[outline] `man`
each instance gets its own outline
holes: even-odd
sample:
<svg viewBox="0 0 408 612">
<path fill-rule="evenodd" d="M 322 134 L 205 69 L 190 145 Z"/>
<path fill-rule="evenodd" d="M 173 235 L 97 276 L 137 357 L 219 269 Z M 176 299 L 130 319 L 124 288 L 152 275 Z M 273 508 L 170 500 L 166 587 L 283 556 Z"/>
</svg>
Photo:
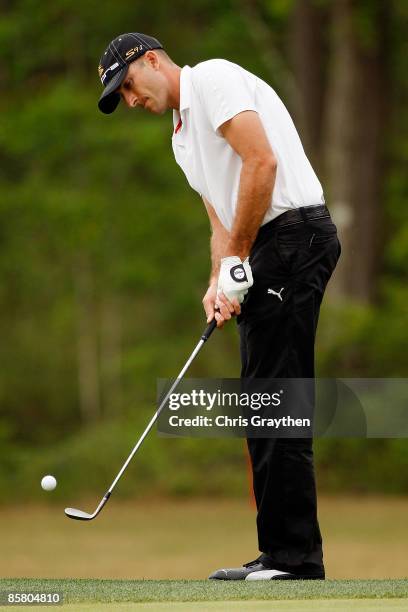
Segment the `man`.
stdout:
<svg viewBox="0 0 408 612">
<path fill-rule="evenodd" d="M 140 33 L 120 35 L 110 43 L 100 61 L 99 73 L 104 89 L 98 104 L 101 112 L 112 113 L 121 99 L 131 108 L 141 106 L 155 115 L 173 109 L 173 151 L 192 188 L 201 195 L 212 225 L 211 252 L 212 267 L 209 286 L 203 300 L 208 323 L 215 317 L 220 328 L 236 314 L 239 327 L 243 378 L 314 378 L 314 342 L 321 301 L 328 281 L 335 267 L 341 251 L 336 230 L 324 201 L 322 188 L 306 156 L 291 117 L 273 89 L 263 81 L 234 63 L 219 58 L 180 68 L 170 59 L 157 39 Z M 258 543 L 261 554 L 256 560 L 235 568 L 217 570 L 209 578 L 227 580 L 314 579 L 325 577 L 317 509 L 311 439 L 248 438 L 257 508 Z"/>
</svg>

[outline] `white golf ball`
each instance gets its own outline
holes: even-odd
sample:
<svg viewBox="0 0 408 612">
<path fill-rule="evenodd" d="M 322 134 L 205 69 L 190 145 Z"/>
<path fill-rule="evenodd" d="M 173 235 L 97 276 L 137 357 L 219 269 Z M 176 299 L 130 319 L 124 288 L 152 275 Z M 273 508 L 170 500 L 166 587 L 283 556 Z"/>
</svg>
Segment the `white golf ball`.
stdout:
<svg viewBox="0 0 408 612">
<path fill-rule="evenodd" d="M 54 476 L 50 475 L 47 475 L 42 478 L 41 483 L 41 487 L 46 491 L 51 491 L 55 489 L 57 484 L 57 482 Z"/>
</svg>

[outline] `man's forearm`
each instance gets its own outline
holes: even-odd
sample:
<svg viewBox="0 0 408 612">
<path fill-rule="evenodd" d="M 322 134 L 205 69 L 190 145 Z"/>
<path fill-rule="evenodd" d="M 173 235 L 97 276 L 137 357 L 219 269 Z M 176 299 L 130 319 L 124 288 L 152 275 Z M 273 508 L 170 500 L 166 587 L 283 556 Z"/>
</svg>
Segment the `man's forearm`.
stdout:
<svg viewBox="0 0 408 612">
<path fill-rule="evenodd" d="M 226 251 L 227 247 L 230 237 L 230 233 L 224 228 L 220 227 L 213 231 L 211 238 L 211 263 L 212 265 L 210 279 L 210 284 L 218 282 L 217 281 L 220 269 L 220 263 L 222 258 L 226 256 Z"/>
<path fill-rule="evenodd" d="M 276 162 L 269 160 L 247 159 L 242 165 L 237 206 L 234 222 L 225 248 L 222 256 L 238 255 L 243 260 L 249 255 L 251 247 L 255 239 L 264 216 L 270 204 L 276 177 Z"/>
</svg>

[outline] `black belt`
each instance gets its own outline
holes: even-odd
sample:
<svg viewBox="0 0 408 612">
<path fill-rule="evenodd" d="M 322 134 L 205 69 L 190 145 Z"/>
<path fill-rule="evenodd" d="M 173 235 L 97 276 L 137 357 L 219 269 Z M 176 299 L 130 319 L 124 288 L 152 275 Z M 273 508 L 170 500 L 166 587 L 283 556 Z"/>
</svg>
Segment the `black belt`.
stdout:
<svg viewBox="0 0 408 612">
<path fill-rule="evenodd" d="M 259 232 L 263 232 L 265 228 L 272 229 L 279 227 L 287 226 L 313 219 L 330 217 L 330 212 L 326 205 L 310 205 L 312 206 L 300 207 L 295 209 L 291 209 L 281 214 L 261 227 Z"/>
</svg>

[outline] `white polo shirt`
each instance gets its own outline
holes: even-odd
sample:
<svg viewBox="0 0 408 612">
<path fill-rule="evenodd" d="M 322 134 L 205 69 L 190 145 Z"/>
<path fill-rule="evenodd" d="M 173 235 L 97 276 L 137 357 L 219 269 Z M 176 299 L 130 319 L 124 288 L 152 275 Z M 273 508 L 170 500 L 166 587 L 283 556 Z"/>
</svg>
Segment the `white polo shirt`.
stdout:
<svg viewBox="0 0 408 612">
<path fill-rule="evenodd" d="M 212 59 L 198 64 L 192 68 L 187 65 L 182 68 L 180 76 L 180 111 L 173 110 L 173 129 L 172 143 L 175 159 L 182 169 L 191 187 L 211 203 L 225 228 L 230 231 L 235 215 L 242 162 L 240 157 L 223 137 L 219 129 L 222 124 L 244 110 L 256 111 L 261 120 L 277 161 L 277 174 L 271 202 L 262 223 L 266 223 L 286 211 L 301 206 L 324 204 L 323 189 L 303 149 L 298 133 L 286 108 L 272 87 L 261 79 L 234 63 L 221 59 Z"/>
</svg>

